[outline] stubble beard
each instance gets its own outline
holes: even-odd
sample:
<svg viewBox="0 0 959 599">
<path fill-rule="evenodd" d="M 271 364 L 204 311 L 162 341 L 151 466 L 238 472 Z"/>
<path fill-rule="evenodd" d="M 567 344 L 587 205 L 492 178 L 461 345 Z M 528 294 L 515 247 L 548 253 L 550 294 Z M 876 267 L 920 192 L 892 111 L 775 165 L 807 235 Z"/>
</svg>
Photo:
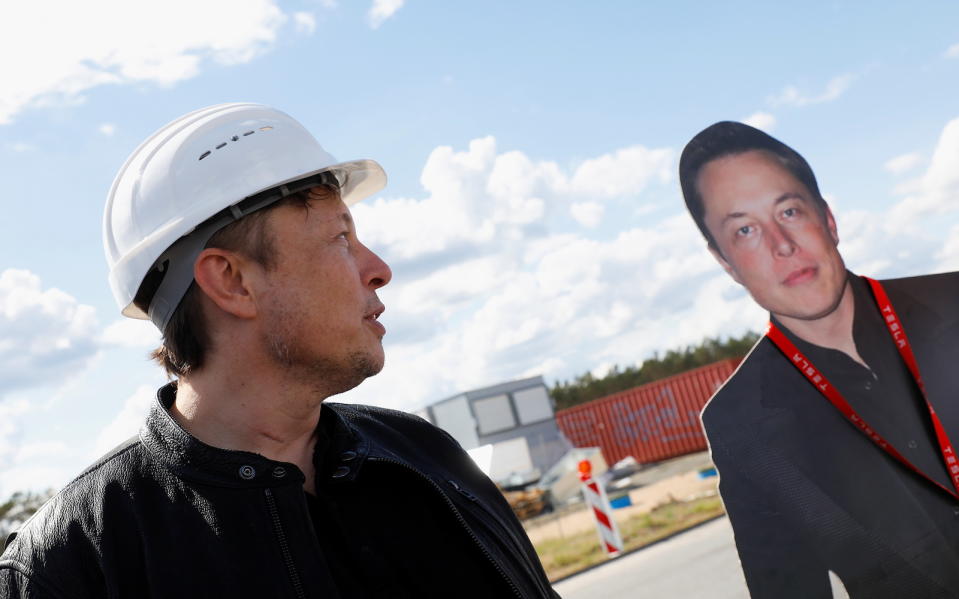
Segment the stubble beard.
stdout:
<svg viewBox="0 0 959 599">
<path fill-rule="evenodd" d="M 342 360 L 318 355 L 309 349 L 297 333 L 294 319 L 280 319 L 284 321 L 278 324 L 264 337 L 264 346 L 267 355 L 273 363 L 285 371 L 292 380 L 307 382 L 326 396 L 342 393 L 354 388 L 366 379 L 379 373 L 383 366 L 383 361 L 365 352 L 357 351 L 350 353 Z"/>
</svg>

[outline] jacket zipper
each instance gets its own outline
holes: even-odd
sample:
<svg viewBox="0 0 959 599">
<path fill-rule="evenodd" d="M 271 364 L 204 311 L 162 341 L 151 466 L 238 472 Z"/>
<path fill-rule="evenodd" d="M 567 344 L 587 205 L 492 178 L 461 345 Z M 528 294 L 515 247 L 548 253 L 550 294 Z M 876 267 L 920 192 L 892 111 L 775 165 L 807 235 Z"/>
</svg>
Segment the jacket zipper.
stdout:
<svg viewBox="0 0 959 599">
<path fill-rule="evenodd" d="M 488 511 L 489 515 L 495 520 L 511 539 L 514 545 L 515 550 L 524 555 L 530 557 L 523 544 L 509 526 L 494 512 Z M 454 489 L 474 503 L 478 502 L 478 498 L 451 479 L 449 482 Z M 527 567 L 526 570 L 532 579 L 539 581 L 539 574 Z M 536 557 L 537 561 L 540 558 Z"/>
<path fill-rule="evenodd" d="M 264 491 L 279 545 L 284 558 L 288 573 L 295 590 L 297 598 L 302 599 L 306 599 L 302 584 L 294 563 L 286 536 L 282 528 L 279 513 L 271 488 L 266 488 Z"/>
<path fill-rule="evenodd" d="M 367 460 L 395 464 L 413 472 L 423 479 L 430 483 L 445 501 L 463 528 L 468 534 L 505 581 L 507 582 L 513 591 L 515 596 L 522 599 L 523 595 L 515 583 L 502 568 L 475 534 L 448 496 L 438 484 L 432 479 L 420 471 L 409 465 L 399 461 L 386 458 L 371 457 Z"/>
</svg>

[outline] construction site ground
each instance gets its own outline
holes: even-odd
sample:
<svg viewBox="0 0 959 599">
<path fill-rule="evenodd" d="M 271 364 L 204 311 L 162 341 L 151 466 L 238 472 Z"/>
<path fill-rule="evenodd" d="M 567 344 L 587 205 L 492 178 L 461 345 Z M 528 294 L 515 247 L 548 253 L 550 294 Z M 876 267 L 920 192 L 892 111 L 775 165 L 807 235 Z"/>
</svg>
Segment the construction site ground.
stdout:
<svg viewBox="0 0 959 599">
<path fill-rule="evenodd" d="M 717 476 L 701 477 L 699 471 L 713 467 L 707 451 L 676 458 L 645 467 L 640 471 L 627 478 L 621 479 L 608 492 L 611 499 L 628 491 L 631 505 L 613 510 L 613 517 L 618 522 L 650 511 L 657 506 L 674 501 L 682 501 L 717 494 Z M 561 538 L 595 528 L 593 516 L 582 501 L 523 522 L 531 541 L 536 544 L 549 539 Z"/>
</svg>

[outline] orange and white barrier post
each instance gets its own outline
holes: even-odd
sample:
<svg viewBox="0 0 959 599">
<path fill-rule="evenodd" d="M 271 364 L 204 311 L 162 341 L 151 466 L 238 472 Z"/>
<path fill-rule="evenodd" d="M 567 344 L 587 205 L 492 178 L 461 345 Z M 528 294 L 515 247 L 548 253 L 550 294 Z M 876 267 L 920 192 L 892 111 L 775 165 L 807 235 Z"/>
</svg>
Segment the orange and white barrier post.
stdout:
<svg viewBox="0 0 959 599">
<path fill-rule="evenodd" d="M 591 464 L 588 460 L 580 461 L 578 467 L 583 485 L 583 490 L 587 505 L 591 506 L 602 546 L 610 559 L 617 556 L 623 551 L 623 543 L 612 515 L 612 511 L 604 489 L 592 477 Z"/>
</svg>

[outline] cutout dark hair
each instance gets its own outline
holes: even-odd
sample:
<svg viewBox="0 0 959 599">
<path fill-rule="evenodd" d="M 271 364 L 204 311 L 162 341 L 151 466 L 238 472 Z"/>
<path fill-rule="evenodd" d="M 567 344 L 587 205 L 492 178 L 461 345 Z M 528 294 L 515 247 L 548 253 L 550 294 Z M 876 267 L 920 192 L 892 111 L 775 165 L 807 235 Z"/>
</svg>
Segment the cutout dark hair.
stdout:
<svg viewBox="0 0 959 599">
<path fill-rule="evenodd" d="M 705 165 L 714 160 L 751 151 L 763 151 L 777 161 L 809 190 L 821 215 L 825 216 L 827 205 L 819 190 L 815 176 L 809 164 L 798 152 L 765 132 L 745 124 L 733 121 L 722 121 L 708 127 L 689 140 L 682 153 L 679 165 L 679 178 L 686 206 L 697 226 L 711 247 L 718 251 L 715 241 L 704 223 L 705 208 L 698 187 L 698 177 Z"/>
</svg>

